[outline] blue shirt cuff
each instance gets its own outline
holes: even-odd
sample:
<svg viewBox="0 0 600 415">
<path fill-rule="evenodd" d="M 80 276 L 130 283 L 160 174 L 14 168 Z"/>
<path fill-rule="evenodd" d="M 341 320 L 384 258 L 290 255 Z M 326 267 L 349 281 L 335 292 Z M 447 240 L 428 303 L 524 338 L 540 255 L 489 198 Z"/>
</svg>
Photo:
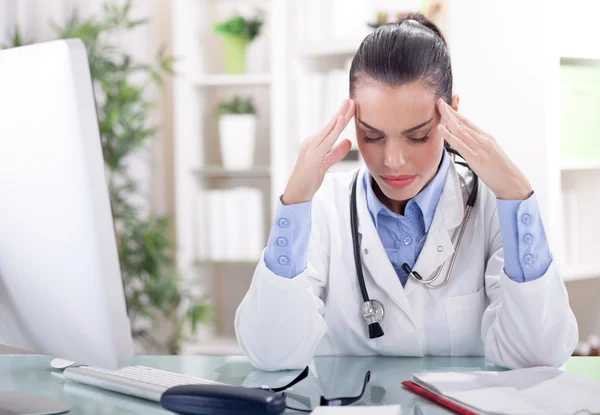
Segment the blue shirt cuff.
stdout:
<svg viewBox="0 0 600 415">
<path fill-rule="evenodd" d="M 523 201 L 519 200 L 497 200 L 498 213 L 502 237 L 505 263 L 504 267 L 506 275 L 515 282 L 525 282 L 534 280 L 543 276 L 550 266 L 552 259 L 535 194 L 532 194 L 529 198 Z"/>
<path fill-rule="evenodd" d="M 292 278 L 303 272 L 306 267 L 308 251 L 310 241 L 311 223 L 311 213 L 312 201 L 287 206 L 282 204 L 280 196 L 274 221 L 272 225 L 265 253 L 264 261 L 267 268 L 276 275 L 287 278 Z"/>
</svg>

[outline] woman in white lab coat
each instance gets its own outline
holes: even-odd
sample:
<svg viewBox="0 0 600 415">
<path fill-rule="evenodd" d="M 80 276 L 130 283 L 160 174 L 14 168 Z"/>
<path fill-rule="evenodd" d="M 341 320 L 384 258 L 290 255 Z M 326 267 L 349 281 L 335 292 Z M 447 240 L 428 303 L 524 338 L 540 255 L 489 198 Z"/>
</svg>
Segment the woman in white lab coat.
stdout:
<svg viewBox="0 0 600 415">
<path fill-rule="evenodd" d="M 245 354 L 256 367 L 266 370 L 304 368 L 315 355 L 484 356 L 491 362 L 509 368 L 564 364 L 577 343 L 578 331 L 563 282 L 552 260 L 534 193 L 527 179 L 500 148 L 494 138 L 458 113 L 459 96 L 452 95 L 452 71 L 446 43 L 438 28 L 421 15 L 413 15 L 401 22 L 382 26 L 364 39 L 353 60 L 350 72 L 350 97 L 324 129 L 305 141 L 279 204 L 266 249 L 255 271 L 250 289 L 237 310 L 235 321 L 236 335 Z M 355 173 L 324 174 L 347 154 L 352 144 L 347 138 L 334 145 L 343 129 L 354 116 L 357 142 L 366 166 Z M 356 192 L 356 252 L 351 225 L 351 188 Z M 455 162 L 447 147 L 457 150 L 473 171 Z M 364 292 L 358 282 L 355 252 L 359 253 L 358 266 L 364 274 Z M 466 217 L 469 194 L 477 192 L 470 214 Z M 363 308 L 366 290 L 367 300 L 376 300 Z"/>
</svg>

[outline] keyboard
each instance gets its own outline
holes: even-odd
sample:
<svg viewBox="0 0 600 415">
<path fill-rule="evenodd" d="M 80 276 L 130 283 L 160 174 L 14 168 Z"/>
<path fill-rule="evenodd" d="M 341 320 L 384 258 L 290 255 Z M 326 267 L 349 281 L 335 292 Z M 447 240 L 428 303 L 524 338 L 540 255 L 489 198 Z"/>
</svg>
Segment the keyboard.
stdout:
<svg viewBox="0 0 600 415">
<path fill-rule="evenodd" d="M 172 387 L 182 385 L 196 384 L 227 385 L 223 383 L 148 367 L 142 366 L 130 366 L 115 370 L 106 370 L 89 366 L 81 366 L 77 367 L 70 367 L 64 370 L 63 375 L 68 380 L 148 400 L 159 402 L 162 394 L 168 389 Z"/>
</svg>

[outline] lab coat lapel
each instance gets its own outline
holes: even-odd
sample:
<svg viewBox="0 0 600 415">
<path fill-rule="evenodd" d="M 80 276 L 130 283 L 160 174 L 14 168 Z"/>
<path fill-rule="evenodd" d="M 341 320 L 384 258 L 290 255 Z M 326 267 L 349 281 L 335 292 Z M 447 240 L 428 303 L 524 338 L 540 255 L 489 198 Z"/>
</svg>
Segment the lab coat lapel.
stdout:
<svg viewBox="0 0 600 415">
<path fill-rule="evenodd" d="M 359 236 L 361 243 L 361 257 L 363 265 L 379 287 L 383 288 L 389 296 L 407 315 L 412 321 L 411 312 L 411 308 L 401 283 L 387 255 L 369 212 L 366 200 L 365 190 L 363 184 L 363 177 L 367 170 L 364 167 L 358 175 L 357 192 L 357 211 L 359 220 L 358 227 Z"/>
<path fill-rule="evenodd" d="M 459 178 L 453 161 L 449 167 L 442 193 L 423 247 L 413 269 L 425 279 L 431 279 L 443 263 L 453 255 L 454 249 L 451 238 L 463 220 L 464 210 L 464 201 Z M 406 295 L 412 292 L 416 286 L 423 286 L 409 278 L 405 288 Z M 443 268 L 442 273 L 433 284 L 438 284 L 442 282 L 445 276 Z"/>
</svg>

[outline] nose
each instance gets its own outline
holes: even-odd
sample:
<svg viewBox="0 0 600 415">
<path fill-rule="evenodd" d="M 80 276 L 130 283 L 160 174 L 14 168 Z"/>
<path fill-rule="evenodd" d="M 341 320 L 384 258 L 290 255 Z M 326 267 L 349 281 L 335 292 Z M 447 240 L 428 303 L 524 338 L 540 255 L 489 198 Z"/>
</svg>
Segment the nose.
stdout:
<svg viewBox="0 0 600 415">
<path fill-rule="evenodd" d="M 402 146 L 401 140 L 388 139 L 390 140 L 386 140 L 384 152 L 384 163 L 390 170 L 395 172 L 399 170 L 400 168 L 406 164 L 404 153 Z"/>
</svg>

